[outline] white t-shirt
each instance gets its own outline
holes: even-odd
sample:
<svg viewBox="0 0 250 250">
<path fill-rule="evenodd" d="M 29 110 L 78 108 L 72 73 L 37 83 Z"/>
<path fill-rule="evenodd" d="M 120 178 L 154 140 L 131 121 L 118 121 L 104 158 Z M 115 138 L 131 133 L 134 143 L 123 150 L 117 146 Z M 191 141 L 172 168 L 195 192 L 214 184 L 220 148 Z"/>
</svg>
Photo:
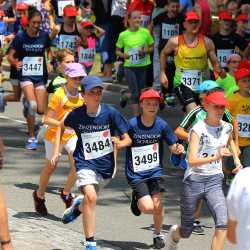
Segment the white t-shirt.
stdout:
<svg viewBox="0 0 250 250">
<path fill-rule="evenodd" d="M 202 120 L 195 124 L 189 133 L 189 139 L 190 141 L 190 136 L 193 130 L 199 137 L 198 153 L 197 157 L 202 158 L 214 156 L 218 151 L 221 148 L 226 146 L 229 138 L 232 132 L 233 128 L 231 124 L 221 120 L 221 125 L 217 127 L 210 126 Z M 222 173 L 222 163 L 221 159 L 219 160 L 210 162 L 199 166 L 191 167 L 188 166 L 187 170 L 186 170 L 184 179 L 191 174 L 206 175 L 213 175 L 217 174 Z M 188 158 L 189 151 L 187 154 L 187 160 Z"/>
<path fill-rule="evenodd" d="M 242 170 L 237 174 L 232 183 L 228 194 L 227 199 L 229 219 L 234 220 L 232 221 L 237 221 L 236 233 L 237 245 L 237 250 L 250 250 L 250 187 L 249 183 L 250 177 L 250 169 L 249 167 Z"/>
</svg>

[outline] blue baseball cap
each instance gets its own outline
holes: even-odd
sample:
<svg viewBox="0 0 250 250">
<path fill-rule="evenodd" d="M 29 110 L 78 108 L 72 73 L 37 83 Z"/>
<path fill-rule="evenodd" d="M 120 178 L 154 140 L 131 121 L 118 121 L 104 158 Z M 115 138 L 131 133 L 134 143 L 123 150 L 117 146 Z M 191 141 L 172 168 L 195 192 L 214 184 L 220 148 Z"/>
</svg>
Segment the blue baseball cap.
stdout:
<svg viewBox="0 0 250 250">
<path fill-rule="evenodd" d="M 82 79 L 81 84 L 81 90 L 84 91 L 89 91 L 94 88 L 97 87 L 99 87 L 104 88 L 103 83 L 101 79 L 102 78 L 100 78 L 96 76 L 86 76 L 86 77 Z"/>
<path fill-rule="evenodd" d="M 203 93 L 211 90 L 216 88 L 220 88 L 222 89 L 220 85 L 216 82 L 211 80 L 207 80 L 203 81 L 200 85 L 197 86 L 196 91 L 196 92 L 201 93 Z"/>
</svg>

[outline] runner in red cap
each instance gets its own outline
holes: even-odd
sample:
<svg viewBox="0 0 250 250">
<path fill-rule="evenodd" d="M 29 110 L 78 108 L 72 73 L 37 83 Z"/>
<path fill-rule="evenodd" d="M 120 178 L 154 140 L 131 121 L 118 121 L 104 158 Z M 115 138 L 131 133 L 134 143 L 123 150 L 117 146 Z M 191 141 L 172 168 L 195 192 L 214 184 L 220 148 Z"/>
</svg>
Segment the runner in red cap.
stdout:
<svg viewBox="0 0 250 250">
<path fill-rule="evenodd" d="M 233 126 L 229 123 L 222 120 L 227 102 L 226 98 L 223 92 L 219 91 L 208 93 L 204 100 L 204 106 L 207 112 L 206 118 L 197 122 L 192 128 L 189 134 L 189 148 L 187 154 L 187 158 L 188 167 L 185 172 L 183 184 L 183 194 L 181 200 L 181 225 L 173 225 L 169 231 L 165 250 L 177 250 L 177 245 L 181 238 L 189 238 L 192 232 L 196 205 L 198 200 L 202 198 L 206 200 L 215 223 L 215 230 L 211 246 L 211 250 L 223 249 L 227 230 L 227 208 L 224 194 L 222 188 L 223 177 L 222 166 L 222 159 L 223 157 L 232 155 L 235 163 L 236 168 L 232 171 L 236 173 L 242 168 L 232 136 Z"/>
<path fill-rule="evenodd" d="M 126 161 L 126 168 L 125 172 L 127 177 L 128 182 L 132 189 L 131 210 L 134 215 L 138 217 L 141 213 L 148 214 L 152 214 L 154 222 L 153 243 L 155 248 L 158 249 L 165 247 L 164 236 L 161 232 L 164 214 L 163 201 L 162 201 L 165 190 L 165 179 L 163 179 L 163 141 L 167 142 L 168 145 L 171 152 L 178 154 L 183 153 L 183 146 L 176 143 L 177 139 L 173 132 L 167 123 L 159 117 L 157 115 L 162 98 L 156 90 L 152 89 L 147 89 L 140 94 L 140 105 L 142 109 L 142 115 L 132 118 L 129 122 L 129 135 L 132 140 L 132 145 L 127 148 Z"/>
<path fill-rule="evenodd" d="M 179 98 L 185 111 L 189 112 L 196 107 L 199 102 L 198 95 L 194 92 L 197 87 L 203 80 L 210 79 L 210 75 L 208 73 L 208 59 L 209 57 L 215 72 L 220 73 L 219 65 L 217 61 L 213 42 L 208 38 L 199 33 L 200 23 L 200 19 L 197 13 L 193 11 L 188 11 L 186 15 L 184 23 L 185 32 L 181 35 L 170 38 L 161 53 L 160 60 L 160 68 L 161 72 L 160 77 L 160 82 L 164 87 L 168 87 L 168 79 L 165 73 L 166 62 L 170 54 L 175 53 L 174 61 L 176 67 L 174 79 L 174 89 L 178 98 Z"/>
</svg>

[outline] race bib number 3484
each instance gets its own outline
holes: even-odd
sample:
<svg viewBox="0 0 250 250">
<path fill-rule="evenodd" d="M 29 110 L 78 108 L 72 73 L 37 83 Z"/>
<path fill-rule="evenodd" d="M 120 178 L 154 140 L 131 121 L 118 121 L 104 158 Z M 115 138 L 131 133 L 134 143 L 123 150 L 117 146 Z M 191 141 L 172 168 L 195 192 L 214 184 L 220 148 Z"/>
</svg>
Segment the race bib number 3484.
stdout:
<svg viewBox="0 0 250 250">
<path fill-rule="evenodd" d="M 131 148 L 132 154 L 132 159 L 134 172 L 139 172 L 149 170 L 159 166 L 159 148 L 158 143 L 153 144 L 139 147 L 133 147 Z"/>
<path fill-rule="evenodd" d="M 97 132 L 87 133 L 83 133 L 81 134 L 83 147 L 85 160 L 90 160 L 99 158 L 113 152 L 113 146 L 111 137 L 109 128 L 108 130 L 105 130 Z"/>
<path fill-rule="evenodd" d="M 42 76 L 43 74 L 43 57 L 25 57 L 23 58 L 22 75 L 25 76 Z"/>
</svg>

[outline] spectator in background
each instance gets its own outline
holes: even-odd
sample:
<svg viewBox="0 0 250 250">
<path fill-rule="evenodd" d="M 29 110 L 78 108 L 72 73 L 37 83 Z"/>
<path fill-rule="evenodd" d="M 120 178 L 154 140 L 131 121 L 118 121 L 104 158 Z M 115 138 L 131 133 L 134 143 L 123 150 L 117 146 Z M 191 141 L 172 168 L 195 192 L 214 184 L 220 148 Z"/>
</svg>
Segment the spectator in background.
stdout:
<svg viewBox="0 0 250 250">
<path fill-rule="evenodd" d="M 236 245 L 237 250 L 250 250 L 250 237 L 249 239 L 250 231 L 250 218 L 249 214 L 250 206 L 250 187 L 249 183 L 250 175 L 250 168 L 245 168 L 238 173 L 234 179 L 232 183 L 227 197 L 228 213 L 229 218 L 228 222 L 228 226 L 227 237 L 230 242 Z"/>
<path fill-rule="evenodd" d="M 234 19 L 238 13 L 238 5 L 237 1 L 233 0 L 228 0 L 225 4 L 225 10 L 229 11 L 233 17 Z"/>
<path fill-rule="evenodd" d="M 184 15 L 187 11 L 190 11 L 193 7 L 192 0 L 180 0 L 180 13 L 181 11 Z"/>
</svg>

